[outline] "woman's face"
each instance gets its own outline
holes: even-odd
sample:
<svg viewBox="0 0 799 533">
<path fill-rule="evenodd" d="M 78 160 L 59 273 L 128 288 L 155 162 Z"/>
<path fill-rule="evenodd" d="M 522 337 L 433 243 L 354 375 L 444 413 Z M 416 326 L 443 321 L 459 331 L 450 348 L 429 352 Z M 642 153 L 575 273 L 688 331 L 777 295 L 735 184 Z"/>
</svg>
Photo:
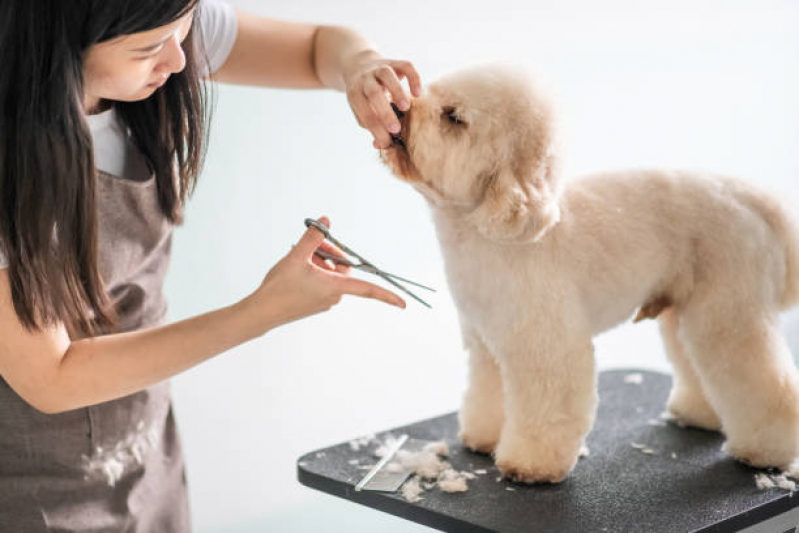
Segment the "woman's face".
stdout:
<svg viewBox="0 0 799 533">
<path fill-rule="evenodd" d="M 181 45 L 191 27 L 194 9 L 167 25 L 147 31 L 118 37 L 92 46 L 87 51 L 84 60 L 84 105 L 87 113 L 96 112 L 101 100 L 124 101 L 128 102 L 146 99 L 174 73 L 179 72 L 185 67 L 185 58 Z"/>
</svg>

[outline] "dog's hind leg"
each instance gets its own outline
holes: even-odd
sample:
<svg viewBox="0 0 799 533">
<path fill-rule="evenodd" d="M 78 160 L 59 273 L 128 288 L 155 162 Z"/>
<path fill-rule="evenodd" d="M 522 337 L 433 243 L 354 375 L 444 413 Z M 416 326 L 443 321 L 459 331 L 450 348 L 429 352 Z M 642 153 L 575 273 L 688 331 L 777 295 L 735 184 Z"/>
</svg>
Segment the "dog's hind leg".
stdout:
<svg viewBox="0 0 799 533">
<path fill-rule="evenodd" d="M 504 419 L 503 398 L 503 390 L 499 367 L 495 358 L 477 335 L 469 331 L 464 331 L 464 343 L 469 353 L 469 381 L 459 413 L 460 439 L 466 447 L 481 453 L 492 453 L 499 439 Z"/>
<path fill-rule="evenodd" d="M 525 336 L 517 339 L 514 347 L 500 354 L 499 361 L 505 389 L 505 421 L 495 455 L 497 467 L 504 476 L 525 483 L 557 483 L 563 480 L 576 464 L 580 450 L 593 423 L 597 402 L 595 365 L 590 337 L 579 343 L 573 338 L 573 332 L 557 331 L 557 327 L 530 329 L 537 334 L 536 338 Z"/>
<path fill-rule="evenodd" d="M 678 336 L 679 316 L 675 308 L 671 307 L 664 310 L 658 318 L 665 349 L 674 371 L 672 388 L 667 403 L 667 408 L 670 414 L 681 424 L 717 431 L 721 429 L 721 421 L 709 403 L 703 391 L 699 376 L 692 362 L 688 357 Z"/>
<path fill-rule="evenodd" d="M 727 440 L 725 450 L 738 459 L 753 466 L 787 468 L 799 457 L 799 375 L 785 341 L 779 330 L 777 317 L 770 311 L 756 308 L 753 304 L 732 306 L 730 302 L 705 294 L 705 300 L 691 301 L 682 314 L 679 326 L 679 334 L 700 376 L 706 396 L 721 420 Z"/>
</svg>

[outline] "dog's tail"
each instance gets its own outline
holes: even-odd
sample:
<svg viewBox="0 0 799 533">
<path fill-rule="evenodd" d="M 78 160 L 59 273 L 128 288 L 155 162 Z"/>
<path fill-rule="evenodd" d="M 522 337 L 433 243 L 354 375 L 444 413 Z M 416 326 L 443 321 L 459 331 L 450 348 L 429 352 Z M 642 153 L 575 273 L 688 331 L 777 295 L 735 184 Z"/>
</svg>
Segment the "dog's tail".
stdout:
<svg viewBox="0 0 799 533">
<path fill-rule="evenodd" d="M 799 304 L 799 220 L 788 207 L 786 202 L 744 184 L 738 183 L 736 188 L 737 196 L 764 218 L 783 246 L 785 252 L 786 270 L 786 277 L 782 296 L 778 303 L 783 311 Z"/>
<path fill-rule="evenodd" d="M 787 265 L 786 274 L 786 287 L 781 304 L 784 310 L 799 305 L 799 222 L 793 214 L 786 210 L 783 210 L 784 219 L 784 230 L 783 237 L 785 241 L 786 251 L 786 261 Z"/>
</svg>

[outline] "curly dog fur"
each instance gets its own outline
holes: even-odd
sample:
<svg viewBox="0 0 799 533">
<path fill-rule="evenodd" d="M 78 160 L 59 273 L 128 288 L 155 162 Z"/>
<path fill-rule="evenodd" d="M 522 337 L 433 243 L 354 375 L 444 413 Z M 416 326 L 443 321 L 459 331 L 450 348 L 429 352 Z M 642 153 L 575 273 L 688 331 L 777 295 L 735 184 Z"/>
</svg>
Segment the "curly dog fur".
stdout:
<svg viewBox="0 0 799 533">
<path fill-rule="evenodd" d="M 778 201 L 744 182 L 707 173 L 649 169 L 604 172 L 564 183 L 559 172 L 552 104 L 529 78 L 506 67 L 484 66 L 456 72 L 433 84 L 402 118 L 402 135 L 381 155 L 394 173 L 422 193 L 430 205 L 470 360 L 470 377 L 460 413 L 461 437 L 466 447 L 493 454 L 503 475 L 525 482 L 561 482 L 571 471 L 594 420 L 597 398 L 592 337 L 635 316 L 637 320 L 657 317 L 675 378 L 667 409 L 684 423 L 725 433 L 727 453 L 753 466 L 788 468 L 799 458 L 799 375 L 778 326 L 778 312 L 799 303 L 799 230 Z"/>
</svg>

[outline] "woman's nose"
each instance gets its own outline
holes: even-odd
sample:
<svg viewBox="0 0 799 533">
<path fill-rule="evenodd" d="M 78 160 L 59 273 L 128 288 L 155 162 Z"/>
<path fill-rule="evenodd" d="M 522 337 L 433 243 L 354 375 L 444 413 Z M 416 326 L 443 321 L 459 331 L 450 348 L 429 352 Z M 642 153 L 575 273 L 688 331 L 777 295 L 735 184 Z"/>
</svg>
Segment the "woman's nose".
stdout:
<svg viewBox="0 0 799 533">
<path fill-rule="evenodd" d="M 164 53 L 163 70 L 173 74 L 181 71 L 185 68 L 186 60 L 179 36 L 177 34 L 168 40 L 164 48 Z"/>
</svg>

